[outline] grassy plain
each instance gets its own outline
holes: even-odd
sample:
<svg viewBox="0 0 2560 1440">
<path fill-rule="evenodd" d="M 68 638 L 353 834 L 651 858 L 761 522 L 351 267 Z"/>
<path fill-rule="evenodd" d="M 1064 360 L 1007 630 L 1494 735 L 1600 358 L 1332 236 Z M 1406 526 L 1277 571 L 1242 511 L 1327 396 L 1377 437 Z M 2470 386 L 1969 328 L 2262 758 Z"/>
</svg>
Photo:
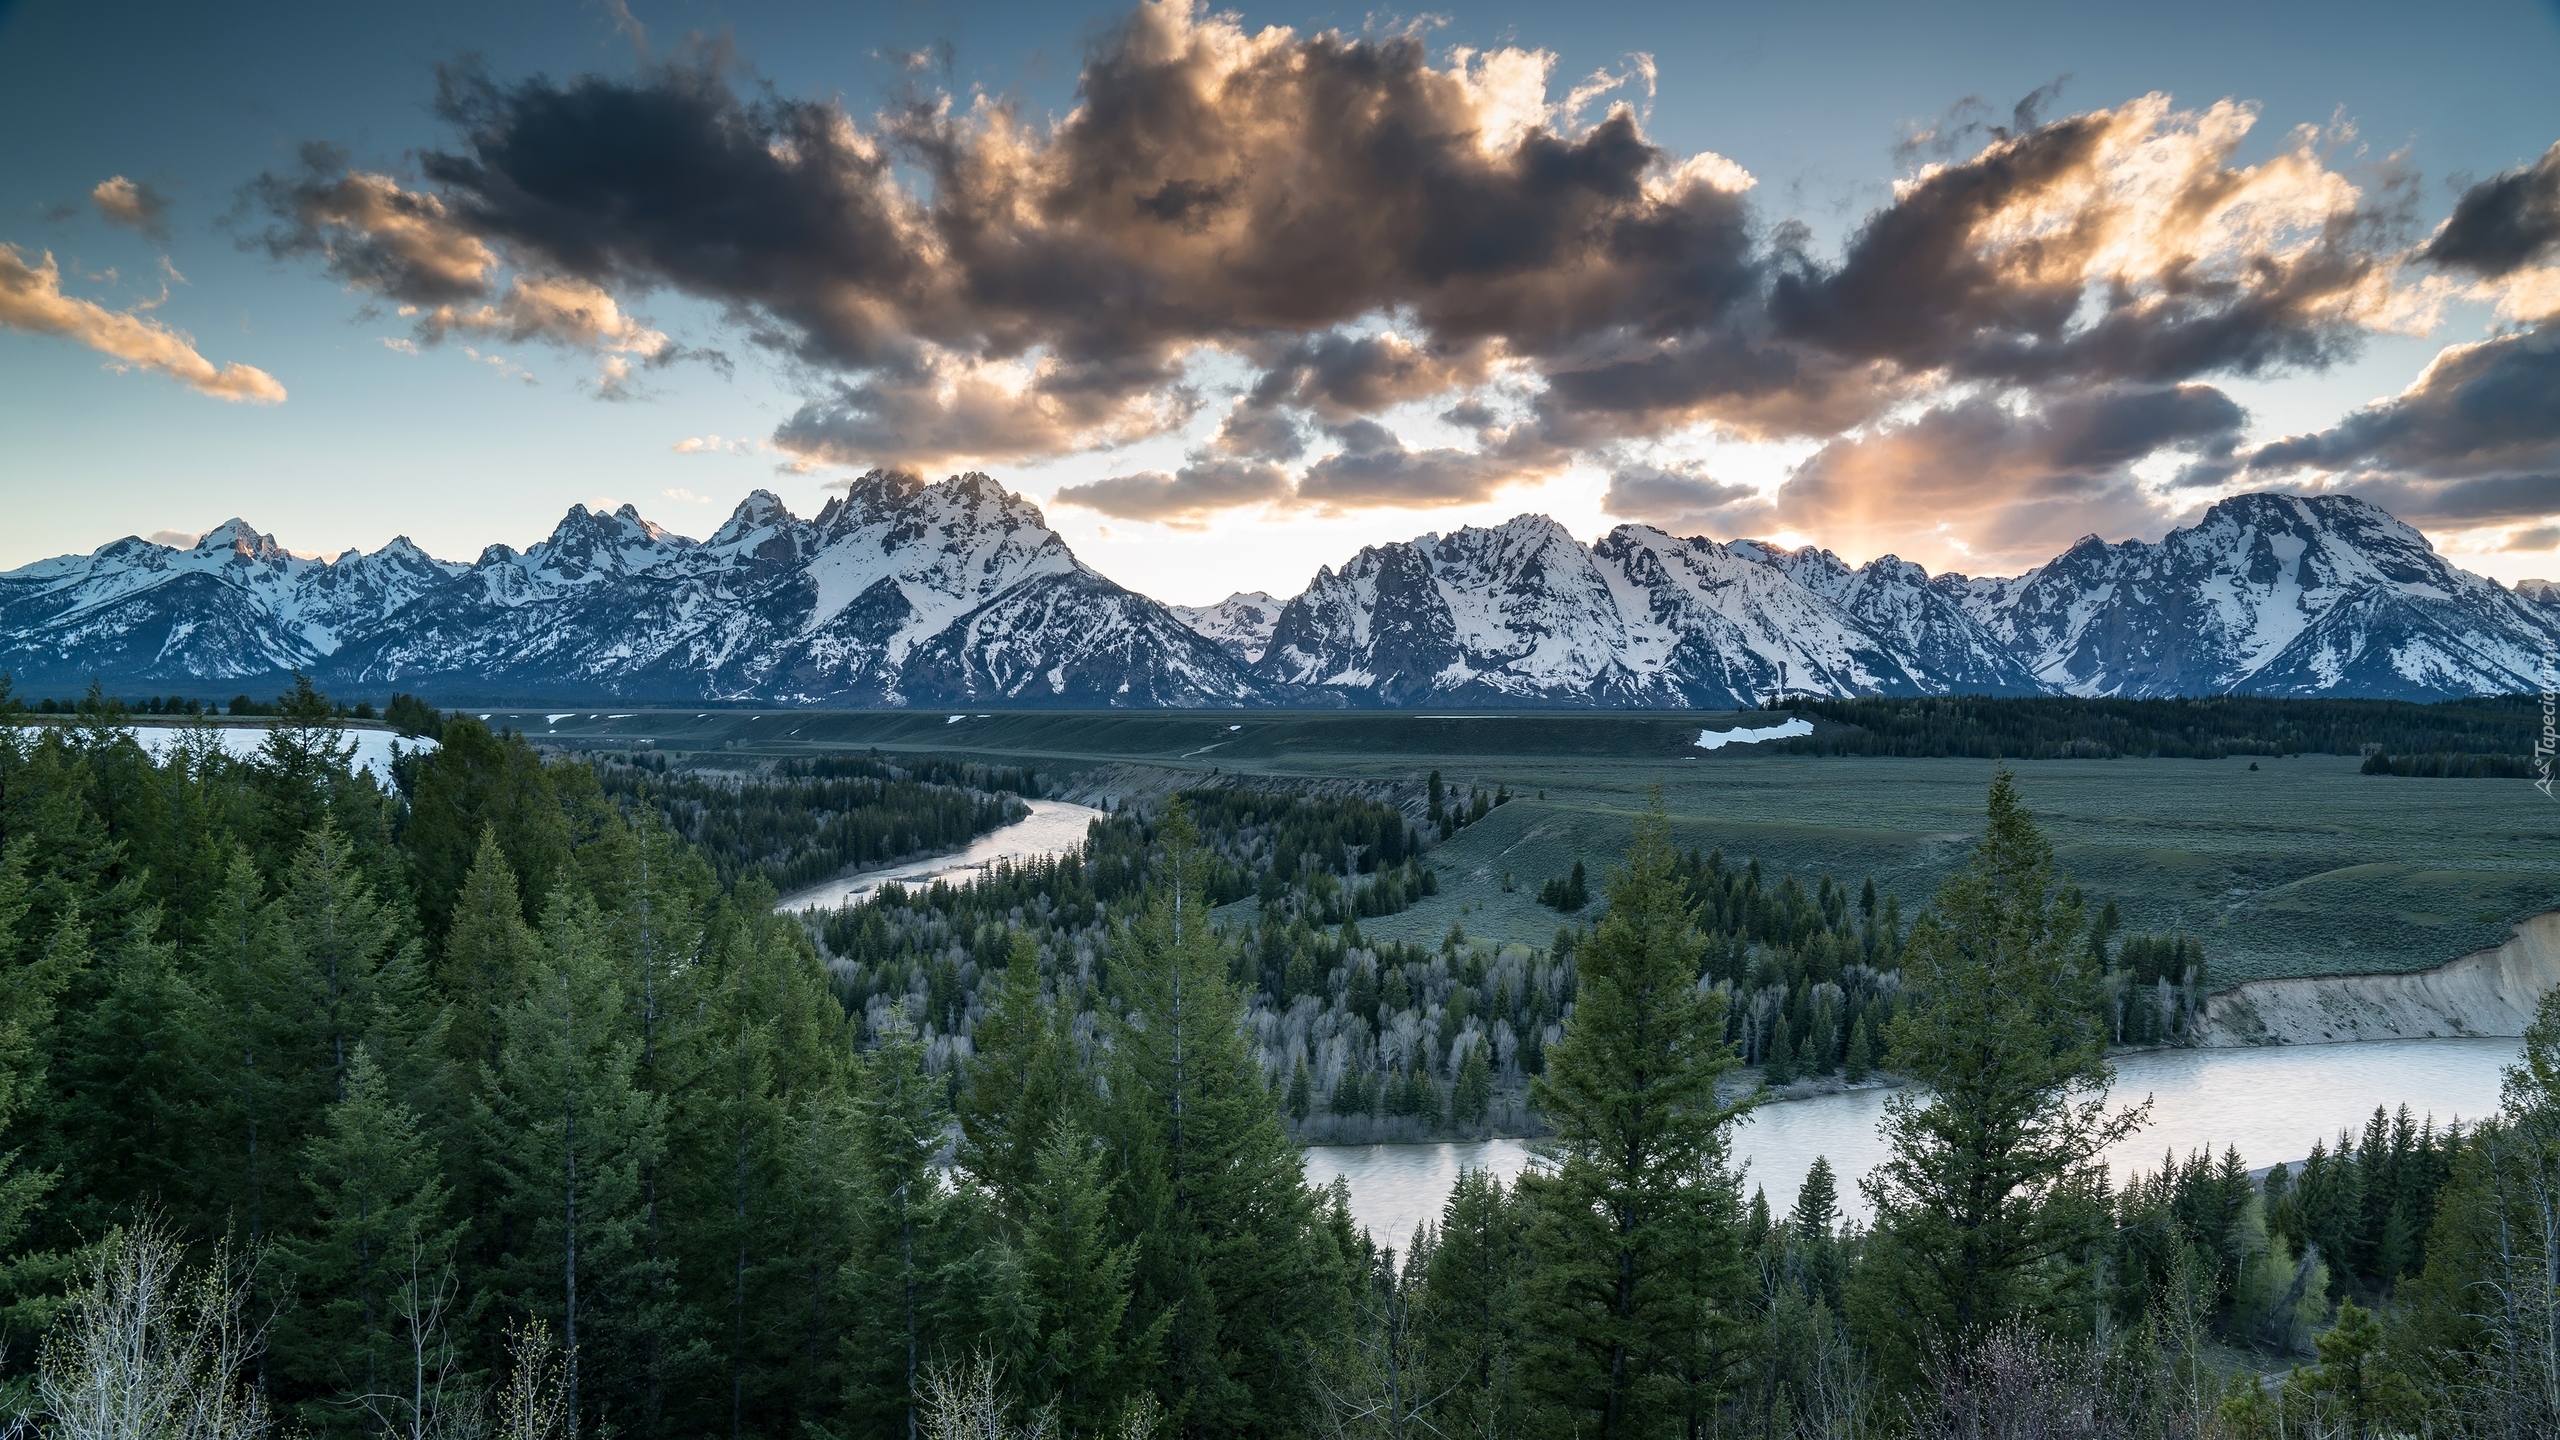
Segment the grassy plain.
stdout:
<svg viewBox="0 0 2560 1440">
<path fill-rule="evenodd" d="M 1506 784 L 1520 797 L 1432 852 L 1445 880 L 1441 895 L 1363 928 L 1388 939 L 1435 940 L 1454 923 L 1476 938 L 1545 942 L 1563 918 L 1534 902 L 1539 883 L 1582 858 L 1596 872 L 1619 851 L 1654 785 L 1662 786 L 1680 841 L 1813 880 L 1825 871 L 1853 886 L 1869 874 L 1911 912 L 1965 858 L 1992 768 L 1990 761 L 1769 755 L 1741 745 L 1703 753 L 1692 744 L 1700 728 L 1771 723 L 1766 717 L 1655 712 L 1437 716 L 1374 712 L 994 713 L 952 721 L 947 713 L 495 712 L 491 719 L 553 744 L 779 756 L 866 747 L 1033 764 L 1055 775 L 1117 764 L 1284 779 L 1415 781 L 1436 767 L 1456 786 Z M 2422 969 L 2505 939 L 2512 921 L 2560 906 L 2560 810 L 2523 781 L 2364 777 L 2352 757 L 2302 756 L 2280 760 L 2030 760 L 2017 766 L 2023 792 L 2094 904 L 2115 898 L 2132 930 L 2185 930 L 2203 937 L 2214 985 L 2265 977 Z"/>
</svg>

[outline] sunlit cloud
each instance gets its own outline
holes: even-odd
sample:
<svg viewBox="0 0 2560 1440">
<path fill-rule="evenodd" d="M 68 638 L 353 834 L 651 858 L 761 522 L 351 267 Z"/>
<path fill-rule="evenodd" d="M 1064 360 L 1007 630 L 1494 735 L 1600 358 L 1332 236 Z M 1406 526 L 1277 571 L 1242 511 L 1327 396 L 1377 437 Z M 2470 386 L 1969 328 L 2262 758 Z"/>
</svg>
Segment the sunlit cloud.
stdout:
<svg viewBox="0 0 2560 1440">
<path fill-rule="evenodd" d="M 140 314 L 116 310 L 61 293 L 59 268 L 50 252 L 33 264 L 14 246 L 0 242 L 0 326 L 69 339 L 109 357 L 111 367 L 158 371 L 205 395 L 229 401 L 269 404 L 285 401 L 286 389 L 264 370 L 237 362 L 217 366 L 203 357 L 187 334 Z"/>
</svg>

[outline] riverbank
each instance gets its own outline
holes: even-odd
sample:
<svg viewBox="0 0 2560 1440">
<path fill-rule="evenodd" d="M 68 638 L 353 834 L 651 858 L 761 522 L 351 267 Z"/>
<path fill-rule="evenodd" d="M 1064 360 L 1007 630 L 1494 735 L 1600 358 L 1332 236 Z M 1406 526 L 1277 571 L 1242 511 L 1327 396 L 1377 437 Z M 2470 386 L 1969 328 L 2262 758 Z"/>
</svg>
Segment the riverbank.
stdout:
<svg viewBox="0 0 2560 1440">
<path fill-rule="evenodd" d="M 2276 979 L 2244 983 L 2207 996 L 2200 1043 L 2203 1048 L 2327 1043 L 2376 1040 L 2522 1036 L 2544 996 L 2560 986 L 2560 910 L 2518 921 L 2505 943 L 2467 954 L 2434 969 L 2406 973 Z"/>
</svg>

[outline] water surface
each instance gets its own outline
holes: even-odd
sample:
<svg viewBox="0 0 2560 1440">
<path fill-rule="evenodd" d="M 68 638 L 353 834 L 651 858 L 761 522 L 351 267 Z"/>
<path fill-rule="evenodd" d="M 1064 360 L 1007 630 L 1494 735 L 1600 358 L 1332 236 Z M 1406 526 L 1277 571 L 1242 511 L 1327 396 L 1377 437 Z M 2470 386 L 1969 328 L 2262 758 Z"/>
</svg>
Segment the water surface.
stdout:
<svg viewBox="0 0 2560 1440">
<path fill-rule="evenodd" d="M 2394 1041 L 2221 1050 L 2177 1050 L 2120 1057 L 2115 1098 L 2119 1105 L 2152 1100 L 2150 1124 L 2107 1155 L 2119 1183 L 2133 1171 L 2157 1169 L 2165 1152 L 2235 1146 L 2251 1168 L 2302 1157 L 2315 1139 L 2333 1140 L 2341 1126 L 2359 1131 L 2376 1105 L 2407 1106 L 2420 1118 L 2475 1120 L 2496 1110 L 2502 1071 L 2521 1048 L 2515 1039 Z M 1826 1156 L 1839 1174 L 1843 1209 L 1863 1218 L 1869 1211 L 1854 1182 L 1888 1153 L 1876 1130 L 1888 1091 L 1874 1089 L 1764 1106 L 1745 1121 L 1735 1136 L 1736 1158 L 1748 1165 L 1744 1189 L 1765 1188 L 1773 1209 L 1784 1212 L 1816 1155 Z M 1403 1246 L 1422 1218 L 1436 1217 L 1461 1167 L 1490 1168 L 1509 1182 L 1533 1159 L 1524 1141 L 1496 1140 L 1431 1144 L 1309 1147 L 1304 1156 L 1308 1176 L 1320 1184 L 1347 1177 L 1355 1216 L 1383 1242 Z"/>
<path fill-rule="evenodd" d="M 975 877 L 998 862 L 1015 862 L 1078 850 L 1084 843 L 1090 821 L 1105 818 L 1102 811 L 1061 800 L 1028 800 L 1029 814 L 1022 820 L 982 835 L 959 852 L 833 879 L 780 898 L 778 910 L 834 909 L 863 898 L 888 882 L 924 887 L 936 880 L 964 881 Z"/>
</svg>

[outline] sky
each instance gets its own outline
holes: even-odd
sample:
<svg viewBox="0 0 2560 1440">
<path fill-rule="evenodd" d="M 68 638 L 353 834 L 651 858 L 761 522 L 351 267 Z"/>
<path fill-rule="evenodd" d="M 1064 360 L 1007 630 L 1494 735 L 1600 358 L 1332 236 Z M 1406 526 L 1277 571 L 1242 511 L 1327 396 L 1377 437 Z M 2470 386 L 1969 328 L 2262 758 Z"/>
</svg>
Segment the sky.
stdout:
<svg viewBox="0 0 2560 1440">
<path fill-rule="evenodd" d="M 2241 490 L 2347 491 L 2391 508 L 2467 568 L 2508 581 L 2560 570 L 2560 4 L 1464 4 L 1429 12 L 1276 5 L 509 3 L 101 7 L 0 1 L 0 569 L 140 535 L 178 544 L 236 514 L 304 554 L 412 540 L 448 559 L 541 540 L 571 504 L 622 506 L 699 538 L 760 487 L 805 516 L 870 468 L 986 472 L 1033 499 L 1081 557 L 1118 581 L 1178 604 L 1297 589 L 1362 546 L 1543 511 L 1589 540 L 1624 522 L 1998 575 L 2029 569 L 2084 535 L 2150 539 Z"/>
</svg>

